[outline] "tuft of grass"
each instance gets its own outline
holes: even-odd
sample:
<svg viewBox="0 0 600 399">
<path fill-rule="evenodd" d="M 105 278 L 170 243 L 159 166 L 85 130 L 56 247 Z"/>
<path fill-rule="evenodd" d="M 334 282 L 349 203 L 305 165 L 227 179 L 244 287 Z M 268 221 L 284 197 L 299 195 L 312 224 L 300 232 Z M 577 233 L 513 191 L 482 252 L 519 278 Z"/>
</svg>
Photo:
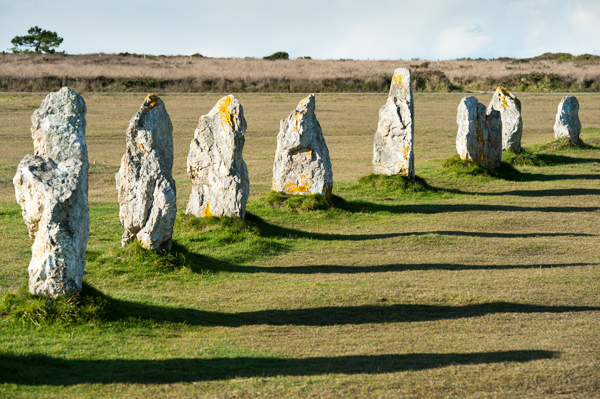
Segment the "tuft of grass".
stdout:
<svg viewBox="0 0 600 399">
<path fill-rule="evenodd" d="M 511 165 L 519 165 L 523 166 L 527 165 L 536 166 L 548 166 L 549 164 L 547 158 L 543 156 L 528 149 L 522 148 L 521 152 L 517 153 L 512 150 L 508 150 L 504 151 L 502 155 L 503 161 Z"/>
<path fill-rule="evenodd" d="M 520 172 L 512 165 L 506 162 L 501 162 L 499 168 L 495 169 L 491 169 L 483 167 L 471 160 L 462 160 L 458 154 L 448 159 L 443 163 L 442 168 L 445 173 L 448 173 L 466 177 L 467 176 L 475 177 L 475 176 L 515 181 L 521 180 L 522 177 Z"/>
<path fill-rule="evenodd" d="M 246 239 L 248 235 L 260 236 L 260 231 L 256 225 L 251 221 L 247 220 L 243 220 L 237 217 L 227 216 L 222 216 L 218 217 L 214 216 L 199 218 L 189 214 L 180 213 L 177 217 L 178 225 L 182 232 L 192 233 L 196 232 L 208 232 L 207 237 L 210 236 L 212 240 L 219 244 L 228 244 L 242 241 Z"/>
<path fill-rule="evenodd" d="M 434 187 L 431 186 L 422 178 L 416 175 L 414 179 L 400 175 L 387 176 L 389 175 L 379 175 L 373 173 L 359 178 L 357 183 L 354 187 L 355 190 L 377 191 L 381 193 L 392 193 L 402 195 L 416 193 L 425 193 L 439 191 Z"/>
<path fill-rule="evenodd" d="M 130 274 L 137 277 L 148 277 L 172 272 L 180 269 L 186 266 L 186 260 L 184 255 L 174 243 L 172 251 L 168 253 L 164 250 L 160 251 L 142 248 L 138 241 L 134 240 L 123 247 L 115 248 L 107 251 L 95 257 L 92 261 L 101 266 L 101 270 L 109 275 L 116 276 L 126 274 Z"/>
<path fill-rule="evenodd" d="M 320 194 L 302 195 L 293 195 L 275 191 L 272 190 L 264 195 L 263 200 L 273 208 L 287 208 L 299 212 L 303 212 L 329 209 L 334 206 L 334 201 L 329 197 L 324 196 Z"/>
<path fill-rule="evenodd" d="M 584 143 L 580 137 L 578 143 L 574 143 L 567 137 L 561 137 L 546 144 L 540 145 L 539 148 L 540 150 L 550 152 L 562 151 L 576 149 L 582 149 L 586 150 L 589 149 L 595 149 L 595 147 L 588 144 Z"/>
<path fill-rule="evenodd" d="M 100 320 L 106 315 L 108 302 L 104 295 L 84 282 L 82 292 L 76 292 L 54 298 L 49 298 L 29 293 L 27 285 L 23 285 L 16 293 L 10 293 L 5 295 L 0 303 L 0 318 L 1 322 L 9 321 L 15 323 L 20 322 L 26 324 L 42 325 L 55 324 L 77 324 Z"/>
</svg>

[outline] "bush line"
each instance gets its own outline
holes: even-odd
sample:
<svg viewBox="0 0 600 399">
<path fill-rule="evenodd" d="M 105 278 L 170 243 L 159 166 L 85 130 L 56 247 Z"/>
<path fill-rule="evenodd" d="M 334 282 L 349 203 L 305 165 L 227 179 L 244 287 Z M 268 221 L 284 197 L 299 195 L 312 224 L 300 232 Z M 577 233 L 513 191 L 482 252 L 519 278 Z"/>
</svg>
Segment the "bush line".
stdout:
<svg viewBox="0 0 600 399">
<path fill-rule="evenodd" d="M 53 76 L 27 78 L 12 76 L 0 76 L 0 91 L 15 92 L 55 91 L 66 85 L 79 92 L 139 92 L 158 91 L 192 93 L 224 93 L 228 92 L 245 93 L 304 93 L 308 92 L 327 93 L 388 93 L 391 81 L 392 74 L 348 78 L 302 79 L 272 78 L 253 79 L 195 78 L 167 79 L 157 79 L 149 77 L 126 77 L 122 78 L 106 77 L 77 78 Z M 600 92 L 600 79 L 594 78 L 580 81 L 570 76 L 563 76 L 553 73 L 540 73 L 518 74 L 503 78 L 482 77 L 478 78 L 455 78 L 451 80 L 440 70 L 427 70 L 421 71 L 417 69 L 412 72 L 414 92 L 452 92 L 475 91 L 493 91 L 501 85 L 515 92 Z"/>
</svg>

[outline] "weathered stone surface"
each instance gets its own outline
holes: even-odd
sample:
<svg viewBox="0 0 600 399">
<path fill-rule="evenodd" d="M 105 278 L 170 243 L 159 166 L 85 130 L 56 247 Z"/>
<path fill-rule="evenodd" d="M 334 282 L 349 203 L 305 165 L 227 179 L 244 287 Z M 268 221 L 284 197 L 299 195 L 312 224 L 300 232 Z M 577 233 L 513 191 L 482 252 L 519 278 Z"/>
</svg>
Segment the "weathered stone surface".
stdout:
<svg viewBox="0 0 600 399">
<path fill-rule="evenodd" d="M 173 152 L 172 124 L 162 100 L 153 94 L 149 94 L 146 98 L 139 110 L 131 119 L 126 134 L 126 152 L 122 158 L 120 170 L 115 176 L 120 208 L 119 217 L 125 230 L 122 236 L 122 246 L 131 241 L 136 237 L 143 248 L 171 250 L 173 227 L 176 215 L 176 191 L 175 182 L 172 176 Z"/>
<path fill-rule="evenodd" d="M 493 110 L 499 111 L 501 116 L 502 126 L 502 150 L 511 150 L 517 152 L 521 151 L 522 128 L 523 126 L 521 114 L 521 102 L 515 95 L 500 85 L 494 94 L 492 99 L 487 109 L 487 115 L 491 114 Z"/>
<path fill-rule="evenodd" d="M 394 71 L 390 90 L 386 104 L 380 108 L 378 127 L 374 139 L 373 155 L 374 173 L 378 174 L 393 175 L 399 174 L 413 178 L 415 176 L 413 143 L 414 139 L 414 107 L 412 91 L 411 72 L 406 68 L 399 68 Z"/>
<path fill-rule="evenodd" d="M 580 143 L 579 136 L 581 132 L 581 125 L 578 114 L 579 108 L 579 104 L 577 98 L 573 96 L 565 96 L 559 104 L 554 127 L 555 138 L 557 139 L 561 137 L 569 137 L 570 141 L 576 144 Z"/>
<path fill-rule="evenodd" d="M 187 172 L 192 181 L 192 191 L 186 212 L 198 217 L 215 216 L 236 216 L 243 219 L 249 194 L 249 178 L 246 164 L 243 159 L 243 149 L 245 141 L 246 123 L 241 104 L 232 94 L 220 99 L 207 115 L 201 117 L 190 145 L 190 149 L 187 160 Z"/>
<path fill-rule="evenodd" d="M 34 240 L 32 247 L 32 257 L 29 267 L 29 289 L 31 293 L 53 297 L 81 290 L 85 263 L 85 255 L 89 233 L 88 186 L 88 172 L 89 168 L 85 133 L 86 121 L 85 117 L 87 109 L 83 98 L 64 86 L 60 91 L 49 94 L 32 116 L 32 135 L 34 147 L 34 155 L 26 155 L 20 163 L 13 181 L 17 200 L 23 210 L 22 214 L 28 228 L 30 237 Z"/>
<path fill-rule="evenodd" d="M 277 146 L 273 169 L 273 180 L 272 189 L 283 193 L 304 195 L 319 194 L 328 196 L 332 195 L 333 178 L 332 169 L 328 149 L 319 123 L 315 114 L 315 96 L 311 94 L 299 102 L 294 111 L 285 119 L 280 121 L 280 130 L 277 137 Z"/>
<path fill-rule="evenodd" d="M 494 169 L 500 166 L 502 151 L 502 122 L 500 112 L 496 110 L 490 110 L 490 114 L 486 115 L 486 108 L 473 95 L 462 99 L 457 111 L 457 118 L 458 130 L 456 142 L 457 151 L 461 158 L 472 160 L 482 166 Z"/>
</svg>

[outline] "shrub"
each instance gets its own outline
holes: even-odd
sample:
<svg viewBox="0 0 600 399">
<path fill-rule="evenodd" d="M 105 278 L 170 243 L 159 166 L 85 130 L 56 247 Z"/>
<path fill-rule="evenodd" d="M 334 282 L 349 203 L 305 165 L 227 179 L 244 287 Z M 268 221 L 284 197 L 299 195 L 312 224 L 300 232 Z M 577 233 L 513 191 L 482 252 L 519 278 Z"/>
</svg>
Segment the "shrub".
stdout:
<svg viewBox="0 0 600 399">
<path fill-rule="evenodd" d="M 281 52 L 276 52 L 268 56 L 263 57 L 263 59 L 268 60 L 276 60 L 285 59 L 285 60 L 289 59 L 289 55 L 287 52 L 283 52 L 279 51 Z"/>
</svg>

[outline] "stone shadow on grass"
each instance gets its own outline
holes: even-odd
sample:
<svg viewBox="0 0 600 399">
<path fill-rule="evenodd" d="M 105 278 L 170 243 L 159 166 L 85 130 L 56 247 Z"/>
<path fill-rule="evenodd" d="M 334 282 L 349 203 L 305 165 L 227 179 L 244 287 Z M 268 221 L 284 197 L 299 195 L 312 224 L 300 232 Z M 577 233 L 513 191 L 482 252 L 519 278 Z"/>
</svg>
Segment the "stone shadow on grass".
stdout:
<svg viewBox="0 0 600 399">
<path fill-rule="evenodd" d="M 600 210 L 600 207 L 551 206 L 541 207 L 530 207 L 510 205 L 482 204 L 421 204 L 391 205 L 376 203 L 365 201 L 349 201 L 341 200 L 335 205 L 339 208 L 353 213 L 362 212 L 379 212 L 402 213 L 433 214 L 453 212 L 483 211 L 498 212 L 496 211 L 509 212 L 533 212 L 562 213 L 595 212 Z"/>
<path fill-rule="evenodd" d="M 257 377 L 264 378 L 280 376 L 312 376 L 332 374 L 377 374 L 434 369 L 455 365 L 491 364 L 500 363 L 519 363 L 556 358 L 561 353 L 547 350 L 513 350 L 511 351 L 460 353 L 422 353 L 296 358 L 256 357 L 206 358 L 173 358 L 160 360 L 102 359 L 67 359 L 38 354 L 21 355 L 9 353 L 0 353 L 0 383 L 36 386 L 44 385 L 55 386 L 67 386 L 83 384 L 112 384 L 116 383 L 139 384 L 162 384 L 224 380 Z"/>
<path fill-rule="evenodd" d="M 517 190 L 495 193 L 477 193 L 477 195 L 492 196 L 508 196 L 531 197 L 573 196 L 600 195 L 600 189 L 574 188 L 568 189 L 559 189 L 537 190 Z M 600 180 L 600 174 L 596 177 Z M 469 194 L 465 192 L 462 194 Z"/>
<path fill-rule="evenodd" d="M 573 236 L 573 237 L 596 236 L 595 234 L 579 233 L 501 233 L 479 232 L 457 231 L 435 231 L 413 232 L 405 232 L 378 234 L 342 234 L 322 233 L 308 232 L 279 226 L 268 222 L 256 215 L 247 213 L 246 220 L 250 221 L 259 229 L 261 237 L 278 238 L 303 238 L 319 240 L 357 241 L 383 239 L 388 238 L 418 236 L 430 235 L 459 236 L 490 238 L 517 238 L 540 237 L 550 237 Z M 389 207 L 387 204 L 382 206 Z"/>
<path fill-rule="evenodd" d="M 425 263 L 426 264 L 389 264 L 370 266 L 317 265 L 297 266 L 274 266 L 270 267 L 250 266 L 242 266 L 226 264 L 214 265 L 219 269 L 214 271 L 224 271 L 242 273 L 261 273 L 284 274 L 341 274 L 380 273 L 413 271 L 426 271 L 435 270 L 450 271 L 479 270 L 498 270 L 533 269 L 544 270 L 553 268 L 570 267 L 600 266 L 600 263 L 572 263 L 556 264 L 490 265 L 481 265 Z"/>
<path fill-rule="evenodd" d="M 553 306 L 498 302 L 459 306 L 404 304 L 326 307 L 301 309 L 273 309 L 245 312 L 231 313 L 184 308 L 176 308 L 152 305 L 117 299 L 101 293 L 87 284 L 85 288 L 87 295 L 100 295 L 106 300 L 107 306 L 103 318 L 107 321 L 147 320 L 159 323 L 182 323 L 193 326 L 221 327 L 236 327 L 258 325 L 266 325 L 323 326 L 373 324 L 446 320 L 461 319 L 503 313 L 520 313 L 524 314 L 582 312 L 600 311 L 600 307 L 586 306 Z"/>
</svg>

